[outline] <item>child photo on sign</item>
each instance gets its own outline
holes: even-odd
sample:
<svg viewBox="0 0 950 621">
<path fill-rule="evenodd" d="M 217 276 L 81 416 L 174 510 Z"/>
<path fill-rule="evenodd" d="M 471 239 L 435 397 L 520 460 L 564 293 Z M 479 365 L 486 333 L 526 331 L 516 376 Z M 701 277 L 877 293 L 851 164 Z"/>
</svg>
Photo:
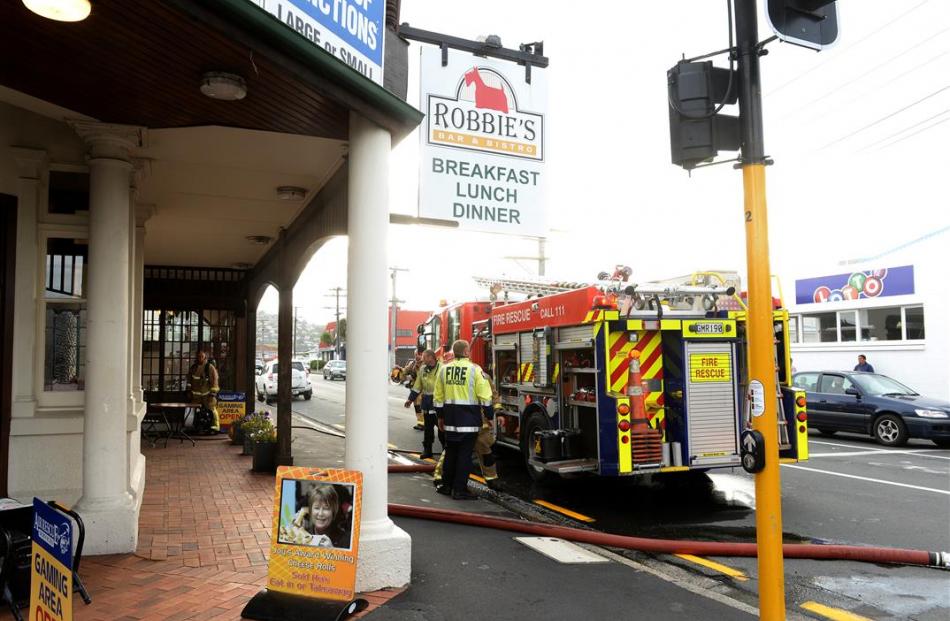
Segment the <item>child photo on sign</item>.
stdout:
<svg viewBox="0 0 950 621">
<path fill-rule="evenodd" d="M 352 484 L 324 483 L 318 481 L 296 480 L 284 480 L 282 484 L 278 542 L 284 544 L 301 545 L 349 550 L 351 546 L 354 489 Z"/>
</svg>

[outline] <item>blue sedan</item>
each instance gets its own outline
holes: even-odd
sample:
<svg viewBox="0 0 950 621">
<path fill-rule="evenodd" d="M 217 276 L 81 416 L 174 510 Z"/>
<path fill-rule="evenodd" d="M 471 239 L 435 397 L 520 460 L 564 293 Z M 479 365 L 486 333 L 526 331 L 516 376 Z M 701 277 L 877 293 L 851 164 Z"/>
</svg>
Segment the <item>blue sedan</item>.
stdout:
<svg viewBox="0 0 950 621">
<path fill-rule="evenodd" d="M 929 439 L 942 448 L 950 448 L 950 402 L 925 397 L 889 377 L 874 373 L 839 371 L 801 372 L 793 375 L 793 385 L 806 391 L 809 425 L 825 435 L 831 435 L 839 431 L 869 435 L 885 446 L 902 446 L 911 438 Z"/>
</svg>

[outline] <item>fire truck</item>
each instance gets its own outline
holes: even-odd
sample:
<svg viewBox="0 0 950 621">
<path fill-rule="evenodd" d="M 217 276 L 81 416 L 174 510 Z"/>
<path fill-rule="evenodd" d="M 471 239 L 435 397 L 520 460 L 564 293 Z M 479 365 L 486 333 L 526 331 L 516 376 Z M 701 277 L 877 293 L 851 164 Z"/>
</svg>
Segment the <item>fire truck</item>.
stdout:
<svg viewBox="0 0 950 621">
<path fill-rule="evenodd" d="M 421 334 L 425 341 L 427 349 L 433 350 L 439 359 L 444 360 L 451 358 L 451 346 L 454 341 L 462 339 L 474 344 L 475 332 L 485 326 L 491 316 L 492 308 L 496 304 L 492 301 L 469 301 L 449 305 L 444 303 L 426 320 L 421 329 Z M 472 355 L 473 360 L 484 368 L 487 362 L 487 352 L 483 342 Z"/>
<path fill-rule="evenodd" d="M 679 279 L 638 285 L 626 284 L 629 268 L 618 269 L 612 277 L 603 272 L 596 283 L 551 283 L 504 279 L 475 279 L 492 290 L 492 302 L 470 302 L 446 308 L 426 322 L 427 335 L 444 350 L 458 337 L 472 342 L 472 358 L 492 375 L 502 406 L 495 418 L 498 444 L 521 451 L 531 477 L 537 480 L 584 473 L 610 477 L 732 468 L 741 465 L 740 434 L 751 426 L 746 345 L 746 309 L 736 276 L 704 271 Z M 782 461 L 807 460 L 807 421 L 805 394 L 792 388 L 787 312 L 777 297 L 773 302 L 779 448 Z M 507 293 L 526 294 L 528 299 L 507 301 Z M 638 358 L 639 373 L 630 373 L 633 358 Z M 635 420 L 638 410 L 646 420 Z"/>
</svg>

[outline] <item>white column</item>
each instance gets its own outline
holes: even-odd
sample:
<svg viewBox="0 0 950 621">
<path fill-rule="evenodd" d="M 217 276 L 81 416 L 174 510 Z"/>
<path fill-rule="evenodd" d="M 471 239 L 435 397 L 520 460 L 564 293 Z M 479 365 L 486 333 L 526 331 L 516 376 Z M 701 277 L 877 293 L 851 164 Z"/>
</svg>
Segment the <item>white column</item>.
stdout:
<svg viewBox="0 0 950 621">
<path fill-rule="evenodd" d="M 144 305 L 143 300 L 146 228 L 145 223 L 154 213 L 155 209 L 153 205 L 137 205 L 135 212 L 135 226 L 133 272 L 133 296 L 132 303 L 133 329 L 132 392 L 137 408 L 143 404 L 142 370 L 143 320 Z"/>
<path fill-rule="evenodd" d="M 19 167 L 16 248 L 16 273 L 14 299 L 13 359 L 15 363 L 12 371 L 13 393 L 12 414 L 13 418 L 34 416 L 36 398 L 34 390 L 36 317 L 38 263 L 37 240 L 37 217 L 39 206 L 41 177 L 46 165 L 46 151 L 24 148 L 12 148 L 11 152 Z"/>
<path fill-rule="evenodd" d="M 92 554 L 133 552 L 137 542 L 137 506 L 129 492 L 129 463 L 127 459 L 126 442 L 129 386 L 129 283 L 131 231 L 130 222 L 130 151 L 141 143 L 141 129 L 132 127 L 76 122 L 74 128 L 86 142 L 89 153 L 90 183 L 89 248 L 89 275 L 87 291 L 87 333 L 85 407 L 83 446 L 83 493 L 76 508 L 86 523 L 86 549 Z"/>
<path fill-rule="evenodd" d="M 380 379 L 386 377 L 388 371 L 387 332 L 387 233 L 389 217 L 388 192 L 388 164 L 391 148 L 391 135 L 385 130 L 351 111 L 349 129 L 348 212 L 347 353 L 349 374 L 347 378 L 345 408 L 346 417 L 345 468 L 362 471 L 364 481 L 357 591 L 369 591 L 387 587 L 402 587 L 410 582 L 411 538 L 388 518 L 388 494 L 387 453 L 388 431 L 388 396 L 386 383 Z"/>
</svg>

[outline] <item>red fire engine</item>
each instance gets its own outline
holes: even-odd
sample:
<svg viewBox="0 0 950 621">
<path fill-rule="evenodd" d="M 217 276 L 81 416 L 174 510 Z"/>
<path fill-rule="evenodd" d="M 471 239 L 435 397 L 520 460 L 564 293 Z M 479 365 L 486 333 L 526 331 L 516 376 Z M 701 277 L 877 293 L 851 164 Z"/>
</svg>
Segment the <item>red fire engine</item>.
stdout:
<svg viewBox="0 0 950 621">
<path fill-rule="evenodd" d="M 586 285 L 491 279 L 476 279 L 492 288 L 493 298 L 502 291 L 530 295 L 519 302 L 470 302 L 447 307 L 429 319 L 425 330 L 431 344 L 446 352 L 456 337 L 472 341 L 473 359 L 491 373 L 504 407 L 495 418 L 499 444 L 522 451 L 531 476 L 540 479 L 557 474 L 590 473 L 610 477 L 737 467 L 741 460 L 740 433 L 750 425 L 746 394 L 748 382 L 744 302 L 718 273 L 698 273 L 685 280 L 635 286 L 624 283 L 629 271 L 614 274 L 614 279 Z M 781 459 L 794 461 L 807 459 L 807 422 L 804 393 L 791 388 L 787 311 L 777 301 L 774 317 L 777 373 L 781 392 L 777 398 Z M 640 374 L 631 374 L 630 359 L 639 357 Z"/>
</svg>

